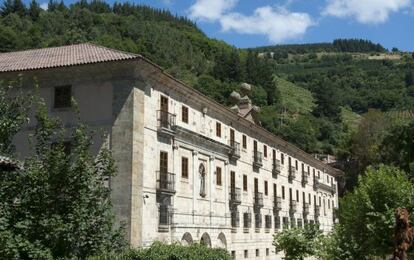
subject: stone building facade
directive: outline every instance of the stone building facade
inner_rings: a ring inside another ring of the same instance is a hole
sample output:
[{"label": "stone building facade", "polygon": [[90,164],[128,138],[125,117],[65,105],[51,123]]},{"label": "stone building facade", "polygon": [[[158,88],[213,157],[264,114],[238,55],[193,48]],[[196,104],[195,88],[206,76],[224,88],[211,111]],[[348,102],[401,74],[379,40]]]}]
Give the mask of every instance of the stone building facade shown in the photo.
[{"label": "stone building facade", "polygon": [[[341,172],[323,163],[289,143],[273,135],[261,127],[255,116],[256,110],[251,105],[247,97],[242,97],[232,109],[225,107],[170,76],[159,67],[142,56],[113,50],[90,44],[82,44],[69,46],[0,54],[0,80],[6,81],[20,77],[25,88],[31,89],[35,77],[40,86],[39,92],[48,105],[50,114],[59,117],[69,130],[74,123],[76,114],[66,96],[73,96],[80,111],[81,120],[101,134],[95,136],[93,152],[97,153],[104,145],[111,148],[119,173],[109,181],[117,220],[126,224],[127,237],[133,246],[147,246],[157,240],[168,242],[178,241],[187,244],[201,242],[213,247],[224,247],[238,259],[278,259],[272,244],[274,233],[292,226],[302,226],[308,223],[318,223],[325,232],[331,230],[335,220],[334,210],[338,207],[337,178]],[[35,123],[32,119],[29,124],[17,136],[15,142],[18,153],[22,157],[31,152],[26,137],[32,130]]]}]

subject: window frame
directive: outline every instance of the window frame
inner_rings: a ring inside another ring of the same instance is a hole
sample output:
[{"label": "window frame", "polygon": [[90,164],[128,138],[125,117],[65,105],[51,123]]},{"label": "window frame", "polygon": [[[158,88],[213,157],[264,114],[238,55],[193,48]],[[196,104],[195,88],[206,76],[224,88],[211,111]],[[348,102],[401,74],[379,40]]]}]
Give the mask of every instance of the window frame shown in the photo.
[{"label": "window frame", "polygon": [[[184,179],[189,179],[189,169],[188,164],[189,166],[189,161],[188,157],[182,156],[181,159],[181,177]],[[184,164],[186,164],[186,167],[184,167]]]},{"label": "window frame", "polygon": [[[72,85],[60,85],[58,86],[54,86],[53,91],[54,91],[53,96],[53,109],[57,110],[64,109],[70,109],[72,106],[72,96],[73,92]],[[61,90],[66,88],[68,88],[68,93],[63,92],[63,93],[58,96],[58,90]],[[58,105],[58,102],[62,102],[63,99],[62,97],[63,95],[64,94],[68,94],[69,95],[64,98],[69,100],[64,100],[62,104],[59,103]]]},{"label": "window frame", "polygon": [[188,124],[189,122],[189,108],[186,106],[182,105],[181,112],[181,121],[184,123]]}]

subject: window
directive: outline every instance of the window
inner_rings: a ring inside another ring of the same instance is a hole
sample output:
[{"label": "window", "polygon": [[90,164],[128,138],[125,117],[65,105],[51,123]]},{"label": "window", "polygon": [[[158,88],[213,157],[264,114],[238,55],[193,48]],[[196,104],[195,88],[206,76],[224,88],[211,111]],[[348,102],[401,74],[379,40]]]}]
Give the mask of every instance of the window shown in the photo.
[{"label": "window", "polygon": [[275,160],[276,160],[276,152],[273,148],[272,153],[272,159]]},{"label": "window", "polygon": [[182,178],[188,179],[188,158],[184,157],[182,157],[181,166],[181,168]]},{"label": "window", "polygon": [[295,169],[298,170],[298,162],[299,161],[295,160]]},{"label": "window", "polygon": [[328,209],[330,209],[330,200],[328,198]]},{"label": "window", "polygon": [[296,190],[296,201],[299,202],[299,192],[300,191]]},{"label": "window", "polygon": [[249,213],[245,212],[244,214],[243,212],[243,216],[244,228],[250,228],[251,226],[251,213]]},{"label": "window", "polygon": [[187,123],[188,123],[188,107],[184,106],[182,106],[181,116],[182,122]]},{"label": "window", "polygon": [[277,195],[277,185],[275,182],[273,185],[273,192],[275,198]]},{"label": "window", "polygon": [[244,258],[248,258],[248,250],[244,250]]},{"label": "window", "polygon": [[320,171],[318,171],[318,179],[320,179]]},{"label": "window", "polygon": [[284,165],[284,154],[281,154],[281,164]]},{"label": "window", "polygon": [[308,197],[309,204],[313,204],[311,202],[311,194],[309,192]]},{"label": "window", "polygon": [[282,186],[282,199],[285,199],[285,188],[286,187]]},{"label": "window", "polygon": [[232,258],[235,259],[236,257],[236,251],[231,251]]},{"label": "window", "polygon": [[259,257],[260,256],[260,252],[259,249],[256,249],[256,257]]},{"label": "window", "polygon": [[265,227],[266,229],[270,229],[272,225],[271,221],[272,217],[271,215],[265,215]]},{"label": "window", "polygon": [[216,135],[217,137],[221,137],[221,124],[218,122],[216,122]]},{"label": "window", "polygon": [[67,86],[61,86],[55,87],[54,92],[54,108],[66,108],[71,107],[71,86],[69,85]]},{"label": "window", "polygon": [[264,157],[268,158],[267,157],[267,146],[265,145],[264,144],[263,149]]},{"label": "window", "polygon": [[243,190],[246,191],[247,191],[247,175],[243,175]]},{"label": "window", "polygon": [[269,256],[270,252],[269,248],[266,248],[266,256]]},{"label": "window", "polygon": [[268,182],[266,181],[264,181],[264,192],[267,197],[268,194]]},{"label": "window", "polygon": [[281,220],[279,216],[276,216],[274,217],[275,221],[275,229],[280,229],[281,225]]},{"label": "window", "polygon": [[221,186],[222,184],[222,169],[220,167],[216,167],[216,184],[217,186]]},{"label": "window", "polygon": [[166,152],[161,151],[160,154],[160,172],[164,173],[168,172],[168,153]]},{"label": "window", "polygon": [[245,150],[247,147],[247,139],[246,135],[243,135],[242,138],[242,145]]}]

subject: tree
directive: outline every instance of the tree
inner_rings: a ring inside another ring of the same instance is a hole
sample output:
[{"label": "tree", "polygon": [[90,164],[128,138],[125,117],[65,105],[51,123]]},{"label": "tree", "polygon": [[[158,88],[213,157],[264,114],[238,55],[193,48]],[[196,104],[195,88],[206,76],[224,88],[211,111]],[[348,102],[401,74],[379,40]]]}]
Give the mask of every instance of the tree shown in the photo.
[{"label": "tree", "polygon": [[284,251],[285,257],[284,259],[289,260],[302,260],[306,257],[314,255],[316,252],[317,245],[319,244],[319,240],[323,232],[319,230],[318,226],[312,225],[305,225],[305,228],[299,228],[285,229],[281,232],[276,233],[274,236],[274,240],[273,244],[275,247],[276,252]]},{"label": "tree", "polygon": [[359,177],[358,182],[358,186],[351,192],[345,195],[340,203],[339,214],[339,219],[343,229],[343,236],[355,242],[358,246],[354,248],[348,248],[354,256],[359,256],[354,259],[369,259],[373,256],[384,256],[392,253],[393,243],[393,230],[395,222],[394,214],[394,210],[399,207],[404,207],[410,210],[414,208],[414,185],[410,182],[405,173],[397,168],[388,166],[381,165],[377,170],[372,167],[368,168],[364,175]]},{"label": "tree", "polygon": [[411,123],[404,125],[395,127],[385,136],[380,149],[382,155],[382,159],[384,162],[401,168],[410,174],[410,178],[414,178],[414,140],[413,136],[414,130],[414,119]]},{"label": "tree", "polygon": [[410,86],[414,85],[414,71],[407,71],[405,75],[405,82],[407,87]]},{"label": "tree", "polygon": [[29,8],[28,13],[32,20],[35,21],[38,19],[41,11],[41,9],[39,5],[36,0],[31,0]]},{"label": "tree", "polygon": [[33,154],[24,161],[24,168],[19,172],[15,172],[12,176],[0,172],[0,255],[15,259],[38,259],[86,257],[92,255],[97,255],[110,251],[122,249],[124,245],[123,235],[120,228],[114,228],[114,219],[110,197],[110,189],[106,184],[107,179],[115,174],[114,162],[108,149],[103,148],[96,158],[90,153],[91,143],[91,136],[84,125],[79,123],[71,132],[71,141],[70,145],[64,142],[64,131],[57,120],[51,119],[47,116],[47,110],[45,104],[40,104],[37,109],[36,119],[37,123],[34,136],[35,144]]},{"label": "tree", "polygon": [[23,93],[21,88],[19,80],[15,81],[6,83],[4,82],[0,82],[0,155],[5,154],[11,156],[13,151],[12,141],[14,137],[21,129],[22,125],[28,121],[28,113],[29,113],[32,101],[32,97],[28,94]]}]

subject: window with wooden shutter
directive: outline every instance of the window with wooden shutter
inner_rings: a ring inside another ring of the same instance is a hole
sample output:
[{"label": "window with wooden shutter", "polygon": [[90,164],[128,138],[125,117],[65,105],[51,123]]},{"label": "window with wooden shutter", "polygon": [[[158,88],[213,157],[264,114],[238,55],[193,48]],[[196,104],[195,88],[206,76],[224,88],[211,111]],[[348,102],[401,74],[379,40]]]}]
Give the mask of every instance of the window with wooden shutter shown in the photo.
[{"label": "window with wooden shutter", "polygon": [[184,157],[182,157],[181,165],[182,177],[182,178],[186,178],[187,180],[188,176],[188,158]]},{"label": "window with wooden shutter", "polygon": [[188,115],[189,117],[188,107],[184,106],[182,106],[182,112],[181,110],[182,114],[181,112],[182,116],[182,122],[187,123],[188,123],[189,119]]}]

